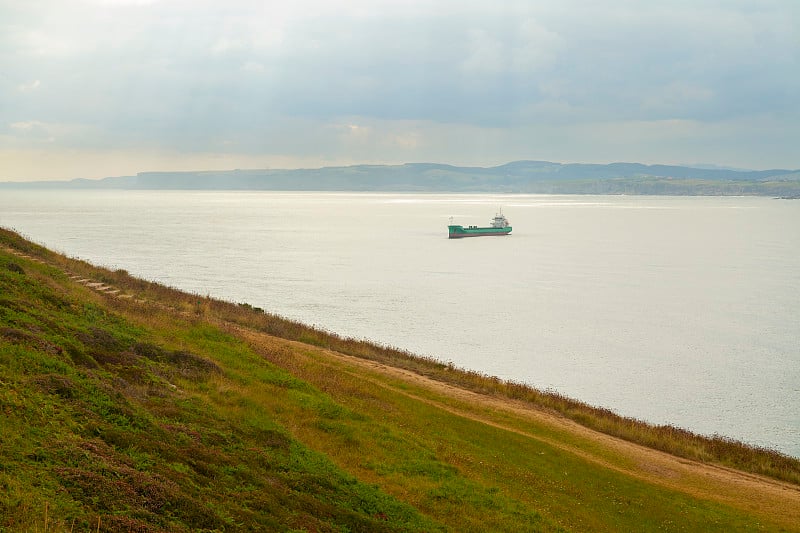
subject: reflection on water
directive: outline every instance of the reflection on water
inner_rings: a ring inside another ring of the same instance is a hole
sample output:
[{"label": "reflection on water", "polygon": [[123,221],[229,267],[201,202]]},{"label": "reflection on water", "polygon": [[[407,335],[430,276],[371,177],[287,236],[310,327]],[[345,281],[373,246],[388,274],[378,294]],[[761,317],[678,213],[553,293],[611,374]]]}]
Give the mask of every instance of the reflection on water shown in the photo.
[{"label": "reflection on water", "polygon": [[[800,219],[800,203],[759,198],[377,194],[234,192],[4,191],[0,197],[0,223],[62,252],[190,291],[250,304],[349,336],[364,337],[502,377],[547,388],[651,422],[676,424],[705,434],[718,433],[800,456]],[[451,215],[456,223],[485,225],[501,206],[515,229],[509,237],[448,241],[446,227]]]}]

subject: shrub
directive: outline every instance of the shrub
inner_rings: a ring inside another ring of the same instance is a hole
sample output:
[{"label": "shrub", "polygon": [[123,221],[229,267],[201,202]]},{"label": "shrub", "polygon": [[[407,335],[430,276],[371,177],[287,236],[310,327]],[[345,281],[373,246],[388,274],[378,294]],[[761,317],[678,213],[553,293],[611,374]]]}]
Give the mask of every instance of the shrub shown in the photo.
[{"label": "shrub", "polygon": [[16,263],[12,262],[11,262],[7,264],[7,269],[12,272],[23,275],[25,275],[25,271],[24,270],[21,266]]}]

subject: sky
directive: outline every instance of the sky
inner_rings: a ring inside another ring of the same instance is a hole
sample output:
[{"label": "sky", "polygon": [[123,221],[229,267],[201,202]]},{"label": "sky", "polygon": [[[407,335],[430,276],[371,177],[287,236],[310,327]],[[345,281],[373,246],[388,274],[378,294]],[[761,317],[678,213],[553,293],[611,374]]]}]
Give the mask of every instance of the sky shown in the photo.
[{"label": "sky", "polygon": [[253,168],[309,168],[367,163],[431,162],[488,167],[522,159],[588,163],[707,164],[749,169],[800,168],[800,3],[796,0],[608,0],[601,2],[586,0],[365,0],[336,2],[328,0],[0,0],[0,181],[26,181],[131,175],[142,171]]}]

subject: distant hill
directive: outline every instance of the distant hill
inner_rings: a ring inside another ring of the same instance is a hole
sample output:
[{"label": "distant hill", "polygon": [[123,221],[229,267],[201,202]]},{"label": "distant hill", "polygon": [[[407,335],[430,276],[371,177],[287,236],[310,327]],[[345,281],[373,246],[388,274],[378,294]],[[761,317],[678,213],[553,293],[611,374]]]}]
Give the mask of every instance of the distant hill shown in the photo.
[{"label": "distant hill", "polygon": [[800,196],[800,170],[781,169],[754,171],[629,163],[595,164],[565,164],[543,161],[516,161],[495,167],[461,167],[443,164],[411,163],[400,165],[360,165],[311,169],[277,170],[273,169],[181,172],[143,172],[133,176],[110,177],[98,180],[81,179],[30,183],[12,182],[0,183],[0,188],[56,188],[79,189],[170,190],[248,190],[442,192],[486,192],[576,194],[632,194]]}]

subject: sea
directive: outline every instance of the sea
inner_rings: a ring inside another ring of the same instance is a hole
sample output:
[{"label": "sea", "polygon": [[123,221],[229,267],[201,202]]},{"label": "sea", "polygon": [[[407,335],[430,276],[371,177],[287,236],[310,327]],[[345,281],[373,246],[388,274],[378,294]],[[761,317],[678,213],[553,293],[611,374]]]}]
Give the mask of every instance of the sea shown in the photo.
[{"label": "sea", "polygon": [[[719,435],[800,457],[800,201],[757,197],[707,197],[289,192],[1,190],[0,225],[65,254],[204,296],[244,303],[348,337],[369,340],[452,363],[456,366],[550,390],[651,423],[676,425],[704,435]],[[501,209],[514,228],[510,236],[448,240],[447,224],[484,225]]]}]

